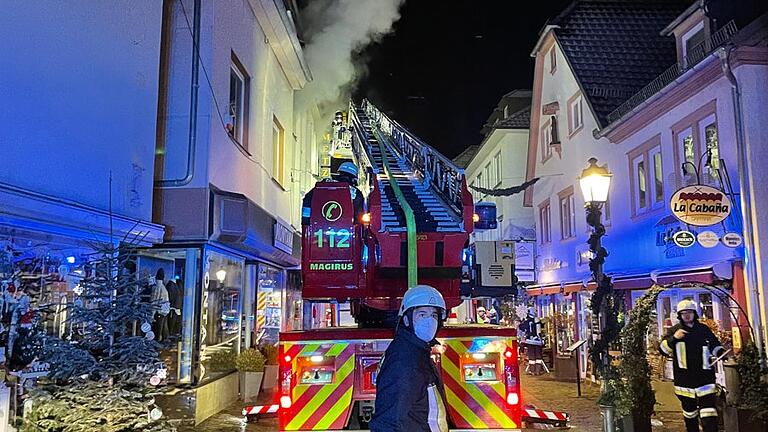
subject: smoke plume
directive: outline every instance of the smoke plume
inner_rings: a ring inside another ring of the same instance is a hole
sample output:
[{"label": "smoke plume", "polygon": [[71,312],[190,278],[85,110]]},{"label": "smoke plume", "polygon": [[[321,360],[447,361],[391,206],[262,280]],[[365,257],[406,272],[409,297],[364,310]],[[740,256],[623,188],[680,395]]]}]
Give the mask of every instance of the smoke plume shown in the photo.
[{"label": "smoke plume", "polygon": [[324,113],[345,108],[354,83],[365,73],[364,66],[365,62],[354,58],[364,47],[379,40],[392,30],[392,26],[400,17],[399,8],[405,0],[314,0],[301,12],[308,42],[304,50],[313,78],[303,91],[309,93],[309,99],[317,102]]}]

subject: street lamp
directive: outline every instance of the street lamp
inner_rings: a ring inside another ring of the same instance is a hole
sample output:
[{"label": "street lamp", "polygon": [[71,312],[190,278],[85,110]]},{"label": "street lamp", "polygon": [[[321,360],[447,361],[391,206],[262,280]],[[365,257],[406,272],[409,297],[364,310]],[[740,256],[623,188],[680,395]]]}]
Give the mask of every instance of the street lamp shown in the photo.
[{"label": "street lamp", "polygon": [[[596,158],[590,158],[588,167],[582,171],[579,181],[585,203],[587,224],[593,229],[588,242],[592,255],[589,266],[596,284],[596,290],[592,297],[593,302],[597,302],[597,306],[601,337],[592,348],[601,355],[601,376],[602,380],[601,391],[605,394],[608,390],[608,382],[611,377],[610,368],[609,345],[616,336],[615,332],[608,331],[609,309],[609,302],[612,302],[611,311],[616,307],[613,297],[613,286],[610,278],[603,273],[603,265],[608,254],[606,250],[601,243],[601,239],[605,232],[605,228],[601,221],[602,207],[607,201],[612,175],[607,168],[598,166]],[[601,405],[603,417],[603,432],[614,432],[614,421],[615,407],[611,405]],[[615,326],[615,316],[610,323]]]}]

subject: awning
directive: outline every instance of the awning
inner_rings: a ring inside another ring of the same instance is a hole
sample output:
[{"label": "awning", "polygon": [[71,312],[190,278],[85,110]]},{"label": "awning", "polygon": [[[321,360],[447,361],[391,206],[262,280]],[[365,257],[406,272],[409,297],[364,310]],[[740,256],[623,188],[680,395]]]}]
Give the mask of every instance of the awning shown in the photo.
[{"label": "awning", "polygon": [[[684,267],[670,267],[659,269],[649,272],[638,272],[617,274],[609,273],[613,280],[614,288],[624,290],[647,289],[655,284],[664,285],[671,285],[677,283],[694,282],[710,284],[715,284],[720,281],[733,279],[732,271],[733,263],[729,261],[723,261],[712,264],[706,264]],[[568,294],[583,291],[591,291],[595,289],[595,283],[586,279],[584,280],[542,284],[527,286],[526,291],[529,296],[560,294]]]}]

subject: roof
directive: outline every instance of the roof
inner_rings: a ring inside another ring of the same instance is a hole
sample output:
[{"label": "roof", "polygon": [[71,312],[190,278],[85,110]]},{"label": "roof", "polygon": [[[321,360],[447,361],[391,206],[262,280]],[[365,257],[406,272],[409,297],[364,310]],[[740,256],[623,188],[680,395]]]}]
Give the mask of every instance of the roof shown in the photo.
[{"label": "roof", "polygon": [[530,105],[525,108],[515,113],[500,121],[493,127],[496,129],[529,129],[530,125],[530,115],[531,109]]},{"label": "roof", "polygon": [[660,35],[661,30],[678,17],[691,4],[692,0],[576,0],[550,23],[557,25],[553,30],[569,64],[589,101],[601,127],[607,124],[607,115],[632,95],[677,61],[675,38]]},{"label": "roof", "polygon": [[[527,89],[517,89],[509,92],[502,96],[502,97],[490,115],[481,129],[481,134],[486,136],[495,129],[501,127],[498,125],[505,120],[517,114],[522,110],[530,107],[532,98],[532,91]],[[507,107],[507,118],[504,117],[504,108]],[[528,129],[528,123],[524,128]]]},{"label": "roof", "polygon": [[481,146],[479,145],[469,145],[464,151],[454,158],[453,157],[453,162],[462,169],[467,167],[479,150]]}]

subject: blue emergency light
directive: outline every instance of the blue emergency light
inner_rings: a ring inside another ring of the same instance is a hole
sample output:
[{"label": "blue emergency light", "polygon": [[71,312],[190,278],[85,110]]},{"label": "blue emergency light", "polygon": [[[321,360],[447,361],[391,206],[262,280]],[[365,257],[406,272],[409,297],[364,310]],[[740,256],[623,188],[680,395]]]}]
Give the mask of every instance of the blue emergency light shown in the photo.
[{"label": "blue emergency light", "polygon": [[479,202],[475,204],[475,214],[476,214],[474,226],[475,230],[484,230],[497,228],[496,209],[496,204],[487,202]]}]

